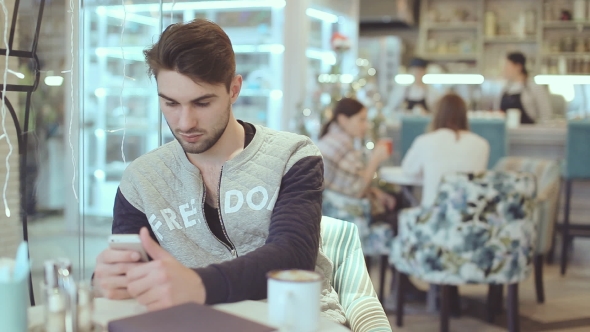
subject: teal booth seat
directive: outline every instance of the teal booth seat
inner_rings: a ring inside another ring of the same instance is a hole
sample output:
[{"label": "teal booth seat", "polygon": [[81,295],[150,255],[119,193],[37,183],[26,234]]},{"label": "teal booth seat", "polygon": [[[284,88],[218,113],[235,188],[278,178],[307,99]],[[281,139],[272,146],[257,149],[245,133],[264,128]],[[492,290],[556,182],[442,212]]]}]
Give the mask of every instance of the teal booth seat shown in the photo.
[{"label": "teal booth seat", "polygon": [[565,190],[564,221],[560,228],[562,233],[561,275],[565,275],[567,263],[567,255],[570,242],[574,236],[587,236],[590,229],[589,225],[570,224],[570,208],[573,180],[590,180],[590,119],[585,119],[581,120],[568,120],[567,133],[565,166],[563,170],[563,177],[565,180]]},{"label": "teal booth seat", "polygon": [[[508,151],[508,143],[506,125],[503,119],[479,119],[469,119],[469,122],[471,131],[487,140],[490,145],[490,156],[488,164],[488,169],[492,169],[500,159],[506,156]],[[407,116],[402,118],[401,131],[401,152],[403,158],[411,146],[416,137],[425,133],[432,118],[425,116]]]},{"label": "teal booth seat", "polygon": [[400,134],[401,142],[401,154],[402,160],[410,148],[415,138],[425,133],[427,129],[427,127],[431,120],[431,117],[427,116],[403,116],[401,124],[401,136]]},{"label": "teal booth seat", "polygon": [[506,124],[504,119],[469,119],[470,130],[474,133],[482,137],[488,141],[490,145],[490,154],[488,164],[488,169],[492,169],[502,157],[508,156],[508,142]]}]

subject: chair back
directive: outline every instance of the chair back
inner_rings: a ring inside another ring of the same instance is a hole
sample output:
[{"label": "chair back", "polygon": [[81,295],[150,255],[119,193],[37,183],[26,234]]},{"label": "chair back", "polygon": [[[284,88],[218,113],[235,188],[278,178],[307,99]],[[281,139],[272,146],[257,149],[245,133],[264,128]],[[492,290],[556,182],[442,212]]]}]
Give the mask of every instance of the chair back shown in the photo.
[{"label": "chair back", "polygon": [[488,169],[492,169],[500,159],[507,155],[508,147],[506,124],[504,119],[484,119],[474,118],[469,120],[470,130],[476,134],[487,140],[490,146],[490,152],[488,164]]},{"label": "chair back", "polygon": [[415,139],[426,132],[427,127],[431,120],[431,117],[427,116],[403,116],[401,123],[401,136],[400,134],[401,142],[401,158],[403,159],[405,155],[410,148]]},{"label": "chair back", "polygon": [[536,232],[533,212],[534,208],[533,204],[536,188],[534,175],[526,173],[488,171],[481,174],[450,174],[443,177],[435,204],[430,208],[416,208],[402,211],[399,220],[399,231],[392,250],[391,260],[398,270],[425,280],[430,283],[445,284],[490,283],[502,284],[519,282],[528,277],[536,243]]},{"label": "chair back", "polygon": [[390,324],[378,299],[367,271],[359,237],[356,226],[352,223],[324,216],[321,222],[321,237],[323,252],[333,263],[333,279],[332,284],[337,293],[352,331],[392,331]]},{"label": "chair back", "polygon": [[560,166],[556,161],[544,159],[527,158],[519,157],[504,157],[496,165],[494,169],[498,171],[527,172],[535,175],[537,186],[537,193],[535,201],[535,216],[537,220],[537,237],[536,254],[546,254],[550,249],[557,217],[560,185]]},{"label": "chair back", "polygon": [[572,120],[568,122],[568,127],[566,149],[566,168],[565,177],[569,179],[590,179],[590,119],[583,120]]},{"label": "chair back", "polygon": [[371,219],[371,207],[369,199],[365,198],[358,198],[347,196],[331,190],[326,189],[323,193],[322,210],[322,214],[325,216],[350,222],[356,225],[361,239],[365,239],[369,236],[370,232],[369,224]]}]

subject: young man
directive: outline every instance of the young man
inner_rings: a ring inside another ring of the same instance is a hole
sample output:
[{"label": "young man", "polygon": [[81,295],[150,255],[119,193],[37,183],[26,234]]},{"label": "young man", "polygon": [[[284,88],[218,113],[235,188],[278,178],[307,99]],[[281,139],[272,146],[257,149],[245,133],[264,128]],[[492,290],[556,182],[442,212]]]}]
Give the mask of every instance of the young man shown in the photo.
[{"label": "young man", "polygon": [[138,253],[129,251],[105,250],[98,256],[94,282],[105,297],[116,299],[134,298],[152,310],[163,308],[189,301],[210,304],[266,298],[266,275],[270,270],[287,269],[301,269],[325,271],[322,307],[336,321],[345,322],[344,315],[331,284],[331,262],[319,251],[323,165],[319,151],[307,137],[272,130],[236,120],[232,112],[232,105],[239,96],[243,78],[235,73],[235,56],[229,38],[219,26],[206,20],[196,20],[189,23],[171,25],[162,34],[158,42],[144,52],[150,73],[156,78],[161,109],[176,140],[150,152],[134,161],[125,171],[117,193],[114,208],[113,233],[139,233],[143,246],[154,261],[140,264]]}]

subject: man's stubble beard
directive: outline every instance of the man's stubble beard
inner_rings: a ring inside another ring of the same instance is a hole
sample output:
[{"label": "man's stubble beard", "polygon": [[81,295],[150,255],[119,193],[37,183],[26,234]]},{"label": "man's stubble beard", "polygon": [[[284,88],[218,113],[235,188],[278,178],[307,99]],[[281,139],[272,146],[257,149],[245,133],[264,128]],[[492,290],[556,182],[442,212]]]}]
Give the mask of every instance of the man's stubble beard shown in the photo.
[{"label": "man's stubble beard", "polygon": [[[177,133],[171,130],[173,134],[176,139],[181,145],[185,153],[194,154],[200,154],[205,152],[212,148],[219,140],[224,133],[226,129],[229,122],[230,115],[231,109],[231,103],[229,103],[227,107],[226,111],[224,115],[223,121],[221,121],[219,127],[215,127],[210,130],[207,130],[204,136],[209,136],[207,137],[202,137],[198,142],[194,143],[188,143],[182,140]],[[197,130],[193,132],[199,133],[201,131]],[[187,132],[187,134],[193,133],[191,132]]]}]

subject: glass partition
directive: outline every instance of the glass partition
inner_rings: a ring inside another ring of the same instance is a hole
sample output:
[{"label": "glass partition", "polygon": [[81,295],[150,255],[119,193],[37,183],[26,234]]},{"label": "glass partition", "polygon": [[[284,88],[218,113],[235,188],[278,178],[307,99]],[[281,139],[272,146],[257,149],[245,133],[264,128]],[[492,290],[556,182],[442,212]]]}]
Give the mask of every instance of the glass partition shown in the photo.
[{"label": "glass partition", "polygon": [[[243,90],[233,110],[239,119],[277,129],[298,130],[285,127],[293,115],[293,108],[284,102],[296,86],[304,94],[317,88],[317,75],[328,72],[335,63],[336,56],[330,42],[335,31],[347,35],[355,49],[358,32],[355,0],[339,1],[305,0],[295,21],[311,33],[307,46],[295,47],[286,41],[299,38],[301,29],[285,28],[286,0],[175,1],[135,0],[80,0],[43,1],[20,1],[14,49],[30,49],[34,43],[34,31],[31,27],[42,4],[44,9],[38,44],[39,67],[29,59],[11,58],[8,84],[32,84],[36,71],[40,76],[40,82],[31,102],[27,151],[25,208],[33,268],[33,284],[37,287],[42,279],[43,261],[64,256],[73,261],[76,275],[84,280],[90,278],[96,257],[107,245],[107,238],[111,231],[113,202],[124,169],[137,158],[173,138],[159,111],[155,80],[148,77],[142,51],[157,39],[162,30],[170,24],[202,18],[216,22],[227,32],[234,45],[238,73],[244,77]],[[9,197],[13,215],[10,220],[10,234],[4,232],[2,236],[2,255],[11,255],[23,235],[20,229],[19,202],[16,195]],[[311,79],[301,82],[285,74],[286,56],[288,52],[302,63],[310,63],[306,71]],[[23,125],[25,101],[20,94],[9,95]],[[352,53],[342,60],[346,72],[353,74],[356,55]],[[18,188],[18,172],[13,172],[11,188]],[[14,151],[12,167],[18,170],[19,154]],[[15,143],[17,136],[14,130],[9,132]],[[6,141],[0,139],[2,150]]]}]

